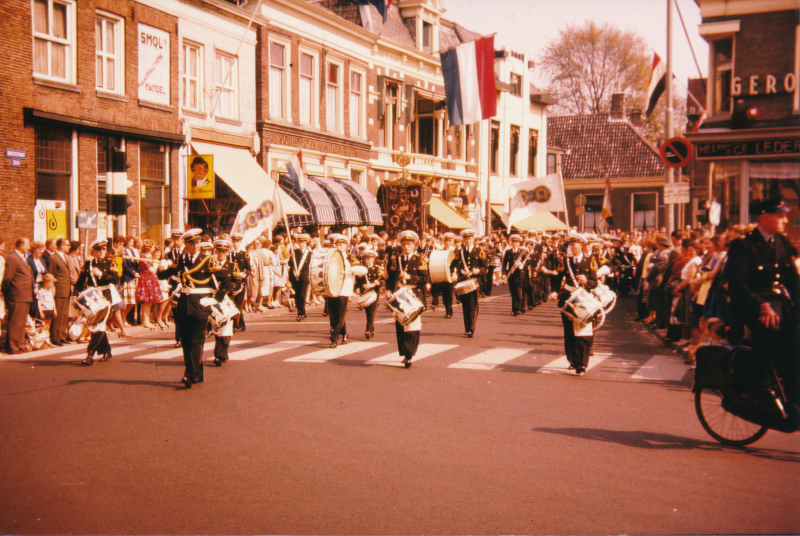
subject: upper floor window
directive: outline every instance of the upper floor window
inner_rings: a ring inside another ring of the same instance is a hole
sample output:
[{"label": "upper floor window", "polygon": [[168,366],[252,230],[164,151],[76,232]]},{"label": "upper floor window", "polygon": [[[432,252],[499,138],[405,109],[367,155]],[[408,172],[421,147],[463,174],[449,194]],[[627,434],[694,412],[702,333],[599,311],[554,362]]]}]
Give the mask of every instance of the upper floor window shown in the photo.
[{"label": "upper floor window", "polygon": [[165,181],[165,153],[159,144],[140,142],[139,155],[140,153],[140,180],[163,182]]},{"label": "upper floor window", "polygon": [[512,125],[510,128],[509,153],[509,174],[515,177],[518,173],[518,160],[520,140],[520,127]]},{"label": "upper floor window", "polygon": [[315,104],[317,100],[315,97],[316,90],[315,77],[315,57],[309,54],[300,52],[300,74],[299,85],[300,123],[306,125],[316,125],[316,109]]},{"label": "upper floor window", "polygon": [[326,108],[327,130],[340,132],[342,131],[340,110],[341,100],[341,69],[339,65],[332,63],[328,63],[327,67],[326,88]]},{"label": "upper floor window", "polygon": [[394,147],[393,140],[394,128],[397,121],[397,115],[399,87],[393,83],[387,83],[383,92],[383,101],[378,104],[384,108],[379,110],[379,146],[391,149]]},{"label": "upper floor window", "polygon": [[500,128],[499,123],[493,121],[491,125],[490,138],[490,145],[489,149],[490,153],[490,172],[493,174],[497,174],[499,170],[499,158]]},{"label": "upper floor window", "polygon": [[557,155],[553,153],[547,153],[547,175],[553,174],[557,172]]},{"label": "upper floor window", "polygon": [[185,42],[183,44],[183,53],[181,65],[182,101],[182,107],[199,112],[203,109],[202,103],[203,59],[203,50],[201,46]]},{"label": "upper floor window", "polygon": [[236,59],[230,56],[222,54],[218,52],[215,57],[215,80],[217,95],[217,103],[215,115],[225,118],[233,119],[237,119],[238,115],[237,96],[238,79]]},{"label": "upper floor window", "polygon": [[96,89],[117,93],[124,94],[124,21],[118,17],[103,13],[98,13],[95,26],[96,58]]},{"label": "upper floor window", "polygon": [[286,46],[271,41],[270,48],[269,95],[269,101],[270,117],[273,119],[287,119],[285,112],[286,104],[285,95],[286,73]]},{"label": "upper floor window", "polygon": [[713,69],[714,82],[713,89],[714,113],[728,113],[732,112],[732,101],[731,90],[733,66],[733,37],[722,39],[713,42]]},{"label": "upper floor window", "polygon": [[528,175],[532,177],[537,175],[536,165],[537,161],[538,149],[538,131],[530,128],[529,135],[528,167]]},{"label": "upper floor window", "polygon": [[431,54],[433,51],[433,25],[427,22],[423,21],[422,26],[422,51]]},{"label": "upper floor window", "polygon": [[75,83],[75,54],[76,42],[75,19],[75,2],[71,0],[33,0],[33,34],[34,74],[38,77],[47,78],[69,83]]},{"label": "upper floor window", "polygon": [[433,156],[437,156],[438,138],[437,119],[435,118],[436,102],[432,100],[419,98],[416,103],[415,132],[416,130],[416,152]]},{"label": "upper floor window", "polygon": [[350,135],[354,137],[363,137],[362,120],[363,96],[363,90],[362,83],[363,77],[361,73],[351,71],[350,76],[350,100],[349,104],[350,126]]},{"label": "upper floor window", "polygon": [[520,97],[522,96],[522,79],[519,75],[515,73],[511,73],[510,78],[510,84],[513,88],[511,93],[515,96]]}]

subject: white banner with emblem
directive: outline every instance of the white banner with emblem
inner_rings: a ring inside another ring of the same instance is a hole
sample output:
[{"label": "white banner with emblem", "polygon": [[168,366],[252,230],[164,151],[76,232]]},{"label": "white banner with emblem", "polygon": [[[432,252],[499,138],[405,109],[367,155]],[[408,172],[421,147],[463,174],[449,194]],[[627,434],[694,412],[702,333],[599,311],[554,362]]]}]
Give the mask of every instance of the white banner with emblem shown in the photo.
[{"label": "white banner with emblem", "polygon": [[513,185],[509,187],[509,194],[506,201],[505,212],[509,215],[508,228],[512,227],[516,223],[534,214],[541,212],[559,212],[565,210],[565,205],[560,174],[556,173],[534,179]]}]

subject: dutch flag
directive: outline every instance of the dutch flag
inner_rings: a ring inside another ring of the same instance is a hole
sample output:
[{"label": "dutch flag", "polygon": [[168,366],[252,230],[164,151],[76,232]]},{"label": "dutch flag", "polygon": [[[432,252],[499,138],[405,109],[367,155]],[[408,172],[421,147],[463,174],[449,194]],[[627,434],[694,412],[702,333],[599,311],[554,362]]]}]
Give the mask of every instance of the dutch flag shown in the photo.
[{"label": "dutch flag", "polygon": [[299,150],[285,163],[288,174],[291,179],[294,189],[299,195],[303,194],[305,181],[302,166],[302,154]]},{"label": "dutch flag", "polygon": [[488,36],[453,48],[440,53],[441,66],[445,85],[445,92],[450,124],[455,125],[469,124],[496,116],[496,93],[494,71],[494,36]]},{"label": "dutch flag", "polygon": [[655,108],[658,101],[666,86],[666,67],[658,55],[654,53],[653,63],[646,98],[648,105],[645,115],[648,118]]}]

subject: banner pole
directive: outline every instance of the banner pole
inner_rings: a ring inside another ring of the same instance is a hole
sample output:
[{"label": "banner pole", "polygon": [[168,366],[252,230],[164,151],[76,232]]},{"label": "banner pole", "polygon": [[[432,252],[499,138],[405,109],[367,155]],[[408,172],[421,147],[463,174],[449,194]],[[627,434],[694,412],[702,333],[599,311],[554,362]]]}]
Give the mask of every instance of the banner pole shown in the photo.
[{"label": "banner pole", "polygon": [[567,205],[567,201],[563,182],[563,178],[560,168],[558,172],[562,193],[562,197],[564,204],[565,224],[568,226],[568,232],[570,227],[569,223],[569,219]]},{"label": "banner pole", "polygon": [[[293,270],[296,278],[299,279],[299,275],[297,267],[297,262],[294,254],[294,250],[291,239],[291,231],[289,226],[287,214],[286,214],[282,203],[281,190],[279,183],[279,179],[275,183],[275,187],[277,190],[277,195],[281,213],[282,213],[287,234],[287,242],[289,246],[290,256],[293,266]],[[293,156],[301,150],[299,149],[291,156]]]}]

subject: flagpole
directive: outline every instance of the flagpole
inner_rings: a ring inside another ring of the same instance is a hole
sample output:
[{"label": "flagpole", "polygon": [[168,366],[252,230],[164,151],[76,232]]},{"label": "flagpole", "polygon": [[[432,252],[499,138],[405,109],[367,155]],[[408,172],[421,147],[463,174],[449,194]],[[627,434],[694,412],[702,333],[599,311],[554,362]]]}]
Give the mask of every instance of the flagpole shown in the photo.
[{"label": "flagpole", "polygon": [[[667,100],[665,113],[666,131],[666,139],[672,138],[674,134],[673,121],[673,107],[672,84],[673,71],[672,66],[673,57],[672,42],[672,20],[673,16],[672,12],[673,0],[667,0],[667,45],[666,82],[666,98]],[[671,234],[675,227],[673,204],[665,204],[667,229],[667,233]],[[671,185],[674,181],[674,172],[671,167],[667,167],[665,184]]]},{"label": "flagpole", "polygon": [[568,233],[570,228],[566,197],[564,187],[563,177],[559,165],[558,173],[560,181],[562,193],[562,199],[564,203],[565,222],[568,228]]}]

